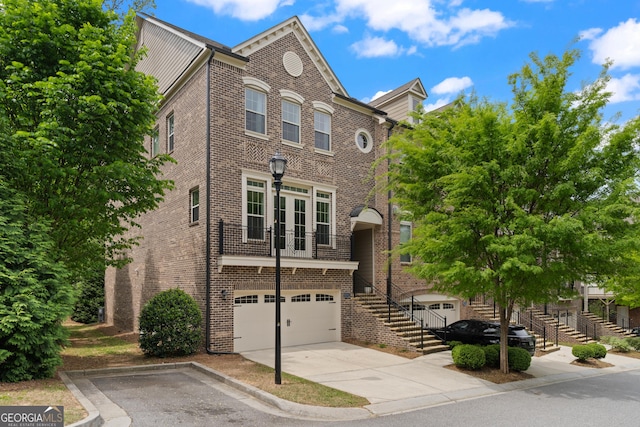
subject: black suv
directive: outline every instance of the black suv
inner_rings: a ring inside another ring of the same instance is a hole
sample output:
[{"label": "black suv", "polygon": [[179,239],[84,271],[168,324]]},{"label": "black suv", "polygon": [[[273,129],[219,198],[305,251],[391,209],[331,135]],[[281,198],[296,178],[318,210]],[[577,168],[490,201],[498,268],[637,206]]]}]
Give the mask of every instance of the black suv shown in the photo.
[{"label": "black suv", "polygon": [[[429,332],[433,334],[438,338],[446,342],[457,341],[464,343],[486,345],[499,343],[500,339],[500,323],[473,319],[471,320],[461,320],[453,323],[444,328],[439,328],[429,329]],[[520,347],[525,349],[533,356],[535,352],[535,338],[527,332],[523,326],[510,325],[508,335],[508,345],[512,347]]]}]

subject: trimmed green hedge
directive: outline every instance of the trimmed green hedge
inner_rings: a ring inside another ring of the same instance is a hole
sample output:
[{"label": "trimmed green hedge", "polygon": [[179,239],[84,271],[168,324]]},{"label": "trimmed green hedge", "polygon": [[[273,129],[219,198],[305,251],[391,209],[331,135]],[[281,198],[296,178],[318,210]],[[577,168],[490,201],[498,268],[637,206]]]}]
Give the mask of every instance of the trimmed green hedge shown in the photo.
[{"label": "trimmed green hedge", "polygon": [[526,371],[530,367],[532,358],[529,352],[523,348],[515,347],[508,347],[508,360],[510,369],[516,371]]},{"label": "trimmed green hedge", "polygon": [[605,357],[607,353],[606,347],[604,345],[597,343],[592,343],[588,344],[592,349],[594,353],[593,357],[597,359],[601,359]]},{"label": "trimmed green hedge", "polygon": [[585,361],[590,358],[593,358],[595,354],[594,348],[589,345],[575,345],[572,349],[572,355],[576,357],[580,361]]},{"label": "trimmed green hedge", "polygon": [[483,347],[485,354],[486,365],[493,368],[498,368],[500,365],[500,344],[493,344]]},{"label": "trimmed green hedge", "polygon": [[455,365],[459,367],[473,370],[477,370],[483,367],[486,364],[485,353],[482,348],[474,345],[466,344],[454,346],[452,353],[452,357]]},{"label": "trimmed green hedge", "polygon": [[172,289],[156,294],[143,308],[140,315],[140,330],[139,343],[142,350],[145,354],[158,357],[189,355],[197,351],[202,341],[201,332],[202,315],[196,301],[189,295],[179,289]]}]

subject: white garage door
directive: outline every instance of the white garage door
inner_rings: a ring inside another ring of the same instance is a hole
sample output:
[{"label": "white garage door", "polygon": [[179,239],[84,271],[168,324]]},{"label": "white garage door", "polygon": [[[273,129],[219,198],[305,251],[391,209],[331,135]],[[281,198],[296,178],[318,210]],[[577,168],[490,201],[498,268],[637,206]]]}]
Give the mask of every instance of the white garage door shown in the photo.
[{"label": "white garage door", "polygon": [[[315,291],[306,290],[302,291],[282,291],[281,300],[281,341],[283,347],[323,342],[340,341],[340,306],[339,291],[329,291],[323,290]],[[234,351],[238,352],[269,348],[273,348],[275,344],[275,293],[241,291],[234,295]]]},{"label": "white garage door", "polygon": [[447,324],[449,324],[459,320],[459,311],[457,307],[457,302],[453,301],[439,301],[437,302],[430,302],[424,305],[432,311],[443,317],[446,317]]}]

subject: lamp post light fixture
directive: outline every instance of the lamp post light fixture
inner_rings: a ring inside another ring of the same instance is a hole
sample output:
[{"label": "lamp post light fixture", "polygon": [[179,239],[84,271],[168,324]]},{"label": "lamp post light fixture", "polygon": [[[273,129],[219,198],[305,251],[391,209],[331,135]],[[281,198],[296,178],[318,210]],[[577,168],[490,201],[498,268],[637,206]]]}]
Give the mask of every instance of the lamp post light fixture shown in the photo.
[{"label": "lamp post light fixture", "polygon": [[276,191],[276,200],[275,204],[276,218],[275,246],[276,252],[275,279],[275,302],[276,306],[275,313],[275,384],[281,384],[281,303],[280,254],[281,249],[280,206],[280,191],[282,183],[282,178],[285,173],[287,161],[277,150],[269,162],[269,166],[273,177]]}]

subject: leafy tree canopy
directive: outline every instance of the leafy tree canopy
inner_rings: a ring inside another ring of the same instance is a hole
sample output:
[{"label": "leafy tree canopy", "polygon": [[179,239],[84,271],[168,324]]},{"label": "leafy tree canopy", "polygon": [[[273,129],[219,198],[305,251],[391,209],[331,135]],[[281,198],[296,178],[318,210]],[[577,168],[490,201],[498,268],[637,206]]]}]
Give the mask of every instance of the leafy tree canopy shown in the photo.
[{"label": "leafy tree canopy", "polygon": [[135,52],[135,24],[132,13],[119,23],[115,12],[103,10],[101,0],[3,0],[0,15],[0,109],[7,137],[0,156],[0,167],[10,186],[22,192],[27,200],[27,215],[35,220],[50,220],[52,237],[56,247],[55,253],[76,272],[89,265],[103,265],[105,255],[110,262],[135,241],[119,237],[126,228],[135,225],[134,218],[141,213],[155,208],[172,183],[157,178],[166,157],[149,158],[142,143],[144,135],[151,134],[155,120],[154,112],[159,100],[154,80],[134,69],[139,57]]},{"label": "leafy tree canopy", "polygon": [[[638,250],[638,144],[640,140],[640,117],[621,126],[602,123],[601,111],[611,95],[605,91],[608,64],[597,80],[577,93],[565,90],[571,67],[579,58],[579,51],[569,50],[560,57],[553,55],[541,58],[532,53],[531,62],[508,78],[514,95],[511,110],[506,105],[464,96],[444,111],[419,115],[419,123],[393,136],[388,142],[390,162],[388,184],[393,200],[414,223],[413,238],[399,250],[414,255],[412,272],[434,284],[435,289],[465,298],[483,294],[494,299],[500,308],[502,343],[506,346],[507,325],[514,305],[553,301],[571,292],[569,284],[576,280],[604,282],[612,277],[631,275],[638,264],[632,255]],[[508,370],[506,359],[500,363],[504,371]]]},{"label": "leafy tree canopy", "polygon": [[51,377],[62,360],[59,354],[69,334],[61,324],[71,313],[75,296],[65,266],[54,259],[54,245],[49,236],[48,225],[44,222],[31,223],[25,218],[26,207],[24,197],[6,186],[4,181],[0,180],[0,381],[12,382]]}]

